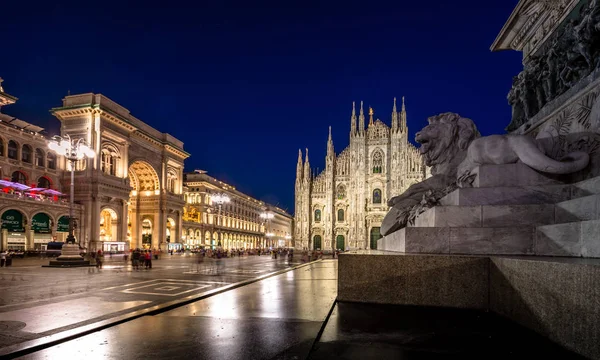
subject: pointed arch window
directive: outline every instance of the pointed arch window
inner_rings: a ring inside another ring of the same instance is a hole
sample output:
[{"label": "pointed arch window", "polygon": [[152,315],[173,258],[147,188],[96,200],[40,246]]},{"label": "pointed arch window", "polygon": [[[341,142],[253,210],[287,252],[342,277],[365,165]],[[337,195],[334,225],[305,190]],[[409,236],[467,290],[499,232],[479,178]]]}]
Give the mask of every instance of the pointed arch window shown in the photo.
[{"label": "pointed arch window", "polygon": [[320,222],[321,220],[321,211],[320,209],[316,209],[314,212],[314,216],[315,222]]},{"label": "pointed arch window", "polygon": [[374,189],[373,192],[373,196],[372,198],[373,204],[381,204],[382,202],[381,190],[379,189]]},{"label": "pointed arch window", "polygon": [[382,153],[378,149],[373,155],[373,173],[375,174],[379,174],[383,172],[383,157]]},{"label": "pointed arch window", "polygon": [[345,221],[345,213],[343,209],[339,209],[337,213],[337,220],[338,222],[342,222]]},{"label": "pointed arch window", "polygon": [[345,186],[340,184],[337,188],[336,193],[336,195],[337,199],[341,200],[345,198],[346,196],[346,190]]}]

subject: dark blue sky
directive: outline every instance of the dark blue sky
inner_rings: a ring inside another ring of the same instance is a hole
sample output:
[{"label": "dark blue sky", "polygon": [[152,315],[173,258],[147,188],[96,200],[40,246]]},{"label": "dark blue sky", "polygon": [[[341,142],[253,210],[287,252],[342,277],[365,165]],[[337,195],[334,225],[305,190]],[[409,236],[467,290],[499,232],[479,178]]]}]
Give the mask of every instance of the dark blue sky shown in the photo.
[{"label": "dark blue sky", "polygon": [[293,210],[295,167],[299,148],[309,148],[312,167],[323,168],[328,128],[331,124],[337,153],[347,146],[352,101],[363,101],[374,108],[377,116],[389,124],[393,97],[406,97],[410,139],[426,122],[426,117],[449,110],[474,119],[483,134],[501,133],[511,119],[506,97],[513,76],[521,70],[521,54],[516,52],[491,53],[489,48],[518,0],[396,1],[293,1],[261,2],[220,0],[185,2],[118,2],[80,1],[71,3],[18,1],[2,4],[0,74],[7,92],[21,99],[2,111],[47,128],[51,133],[60,126],[47,110],[59,105],[69,89],[73,93],[91,92],[102,93],[130,110],[132,114],[155,128],[181,139],[192,156],[186,162],[186,170],[202,169],[253,196]]}]

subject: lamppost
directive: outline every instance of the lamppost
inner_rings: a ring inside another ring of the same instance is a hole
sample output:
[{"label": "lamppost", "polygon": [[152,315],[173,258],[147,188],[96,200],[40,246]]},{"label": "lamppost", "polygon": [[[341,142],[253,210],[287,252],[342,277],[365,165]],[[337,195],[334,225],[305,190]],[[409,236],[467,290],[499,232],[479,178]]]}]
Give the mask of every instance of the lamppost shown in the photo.
[{"label": "lamppost", "polygon": [[[230,198],[227,194],[223,193],[219,193],[221,194],[216,194],[210,197],[212,201],[217,203],[218,205],[218,212],[217,225],[219,225],[218,223],[221,218],[221,210],[222,206],[224,203],[228,203],[230,202]],[[221,247],[221,232],[220,227],[217,227],[218,235],[218,244],[217,246]]]},{"label": "lamppost", "polygon": [[69,161],[71,169],[70,194],[69,213],[69,233],[67,237],[67,244],[63,245],[61,254],[58,258],[59,261],[66,262],[75,263],[83,261],[80,255],[79,245],[75,245],[73,213],[74,201],[74,174],[76,162],[86,157],[91,158],[95,158],[95,153],[87,144],[83,138],[77,139],[72,139],[67,133],[63,137],[59,136],[55,136],[49,141],[48,148],[57,154],[63,156]]},{"label": "lamppost", "polygon": [[273,236],[274,234],[268,232],[268,224],[269,220],[274,218],[274,214],[268,211],[268,208],[266,211],[260,214],[260,216],[265,222],[265,235],[267,238],[267,245],[268,247],[269,239],[269,238]]}]

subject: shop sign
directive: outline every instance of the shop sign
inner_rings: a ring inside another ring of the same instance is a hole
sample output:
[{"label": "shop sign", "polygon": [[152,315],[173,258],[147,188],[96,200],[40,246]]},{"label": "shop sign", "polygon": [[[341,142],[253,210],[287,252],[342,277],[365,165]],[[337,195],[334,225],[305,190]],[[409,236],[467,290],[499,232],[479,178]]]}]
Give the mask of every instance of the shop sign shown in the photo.
[{"label": "shop sign", "polygon": [[57,223],[57,232],[69,232],[69,217],[67,216],[63,216],[61,217],[60,217]]},{"label": "shop sign", "polygon": [[49,233],[51,232],[50,223],[50,218],[47,214],[43,213],[39,213],[32,217],[31,227],[33,231],[34,230],[35,233]]},{"label": "shop sign", "polygon": [[1,219],[2,223],[1,228],[6,229],[11,232],[24,232],[25,230],[23,224],[23,217],[22,213],[16,210],[8,210],[3,213]]}]

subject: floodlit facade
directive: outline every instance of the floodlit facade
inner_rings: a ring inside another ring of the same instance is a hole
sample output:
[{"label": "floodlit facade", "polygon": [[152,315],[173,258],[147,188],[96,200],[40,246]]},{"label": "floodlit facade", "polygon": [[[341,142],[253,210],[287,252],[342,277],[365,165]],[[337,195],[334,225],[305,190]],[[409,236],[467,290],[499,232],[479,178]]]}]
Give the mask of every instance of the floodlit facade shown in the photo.
[{"label": "floodlit facade", "polygon": [[416,148],[408,140],[408,129],[406,121],[406,110],[403,97],[400,111],[397,111],[395,98],[391,118],[391,128],[380,120],[374,118],[374,110],[369,108],[369,122],[366,127],[364,109],[361,101],[358,118],[353,104],[351,119],[350,144],[340,154],[335,153],[330,127],[327,144],[326,167],[322,172],[313,176],[309,161],[308,148],[303,162],[301,150],[298,156],[295,189],[295,230],[296,248],[307,248],[315,250],[354,249],[376,248],[377,241],[381,236],[379,230],[383,219],[388,210],[387,201],[391,197],[402,193],[411,185],[425,179],[428,174],[421,156]]}]

